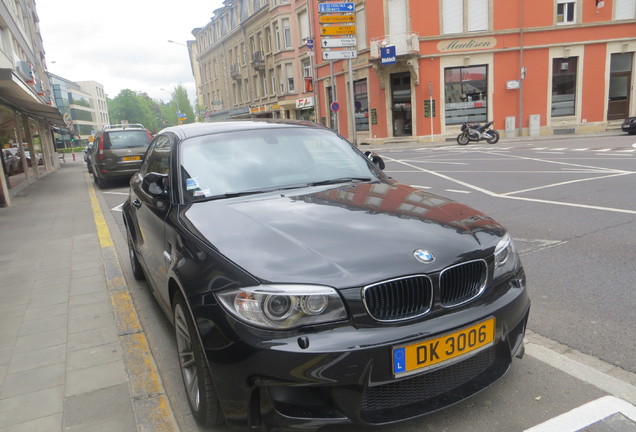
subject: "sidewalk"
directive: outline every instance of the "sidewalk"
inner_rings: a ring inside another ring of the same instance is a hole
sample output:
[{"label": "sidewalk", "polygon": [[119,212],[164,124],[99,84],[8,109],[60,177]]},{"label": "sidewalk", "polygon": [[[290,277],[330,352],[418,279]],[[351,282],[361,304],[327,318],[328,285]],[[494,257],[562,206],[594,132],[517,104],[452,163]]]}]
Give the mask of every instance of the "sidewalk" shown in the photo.
[{"label": "sidewalk", "polygon": [[75,162],[62,163],[60,168],[21,190],[13,199],[11,208],[0,208],[0,365],[0,432],[36,431],[40,432],[79,431],[174,431],[178,429],[129,294],[121,268],[91,182],[86,175],[85,165],[79,157]]}]

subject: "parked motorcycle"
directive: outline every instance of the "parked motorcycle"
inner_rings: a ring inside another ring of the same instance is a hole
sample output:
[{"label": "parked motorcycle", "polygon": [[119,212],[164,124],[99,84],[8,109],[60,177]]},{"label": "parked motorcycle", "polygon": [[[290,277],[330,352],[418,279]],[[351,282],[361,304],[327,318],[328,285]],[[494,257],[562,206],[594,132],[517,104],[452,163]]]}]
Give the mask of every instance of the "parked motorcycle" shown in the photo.
[{"label": "parked motorcycle", "polygon": [[500,137],[499,132],[491,127],[495,124],[491,121],[484,124],[464,122],[461,128],[461,132],[457,137],[457,143],[460,145],[466,145],[472,141],[477,142],[481,140],[485,140],[490,144],[494,144],[498,142]]},{"label": "parked motorcycle", "polygon": [[366,151],[364,154],[373,164],[381,170],[384,170],[385,166],[385,164],[383,160],[377,153],[369,151]]}]

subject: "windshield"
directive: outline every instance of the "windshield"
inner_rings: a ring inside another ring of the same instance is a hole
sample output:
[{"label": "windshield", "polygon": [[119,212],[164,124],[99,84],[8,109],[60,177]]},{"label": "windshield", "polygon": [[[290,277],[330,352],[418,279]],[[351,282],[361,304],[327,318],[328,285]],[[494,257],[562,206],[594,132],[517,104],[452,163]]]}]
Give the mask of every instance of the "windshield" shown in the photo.
[{"label": "windshield", "polygon": [[150,140],[148,133],[144,130],[129,130],[125,131],[111,131],[105,133],[105,149],[120,149],[140,147],[144,148],[148,147]]},{"label": "windshield", "polygon": [[331,131],[304,127],[300,128],[281,128],[231,132],[191,138],[183,142],[180,152],[181,172],[181,181],[185,202],[307,186],[343,182],[377,180],[376,176],[365,159],[346,141]]}]

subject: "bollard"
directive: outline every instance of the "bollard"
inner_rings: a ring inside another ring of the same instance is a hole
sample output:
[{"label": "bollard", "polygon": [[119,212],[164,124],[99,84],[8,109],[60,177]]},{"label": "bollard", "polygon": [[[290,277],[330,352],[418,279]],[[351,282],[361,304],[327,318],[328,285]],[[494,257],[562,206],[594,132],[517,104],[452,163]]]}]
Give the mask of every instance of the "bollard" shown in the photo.
[{"label": "bollard", "polygon": [[72,160],[75,161],[76,159],[75,160],[76,157],[74,151],[72,154]]}]

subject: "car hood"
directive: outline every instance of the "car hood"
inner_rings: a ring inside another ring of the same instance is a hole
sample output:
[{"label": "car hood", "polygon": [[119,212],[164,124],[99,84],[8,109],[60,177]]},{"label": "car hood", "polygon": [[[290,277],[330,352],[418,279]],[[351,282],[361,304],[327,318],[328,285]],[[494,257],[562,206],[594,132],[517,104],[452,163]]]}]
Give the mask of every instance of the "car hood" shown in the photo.
[{"label": "car hood", "polygon": [[[492,250],[503,233],[503,228],[484,214],[462,204],[401,184],[380,182],[351,184],[340,187],[302,189],[303,193],[292,194],[280,193],[211,201],[192,204],[182,213],[182,221],[195,235],[252,275],[265,282],[279,282],[323,284],[340,288],[358,286],[403,275],[434,272],[454,263],[492,254]],[[423,249],[435,255],[434,263],[424,264],[415,259],[414,250]]]}]

